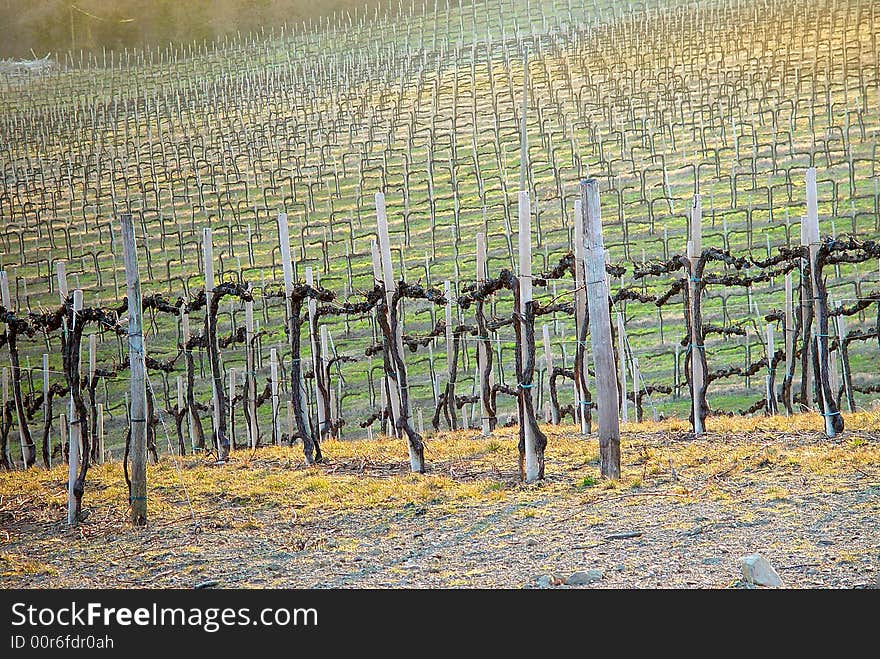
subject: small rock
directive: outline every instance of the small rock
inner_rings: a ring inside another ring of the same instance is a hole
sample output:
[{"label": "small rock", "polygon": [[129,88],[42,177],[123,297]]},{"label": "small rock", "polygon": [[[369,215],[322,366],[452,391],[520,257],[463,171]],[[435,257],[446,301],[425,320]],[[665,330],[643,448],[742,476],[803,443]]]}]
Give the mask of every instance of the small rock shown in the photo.
[{"label": "small rock", "polygon": [[576,586],[579,585],[586,585],[602,579],[604,575],[603,571],[599,569],[592,569],[584,571],[578,571],[571,574],[565,581],[566,585]]},{"label": "small rock", "polygon": [[770,587],[777,587],[782,586],[782,581],[778,574],[766,558],[759,554],[751,554],[741,558],[740,563],[744,580],[749,583]]},{"label": "small rock", "polygon": [[624,572],[625,570],[625,565],[623,564],[618,564],[615,569],[618,571],[616,572]]},{"label": "small rock", "polygon": [[833,545],[834,544],[834,540],[829,537],[825,536],[822,536],[817,542],[818,545],[825,546]]},{"label": "small rock", "polygon": [[526,542],[526,546],[532,547],[533,546],[537,546],[538,542],[534,539],[528,539]]},{"label": "small rock", "polygon": [[722,563],[722,559],[717,557],[709,557],[711,558],[706,558],[701,561],[705,565],[718,565]]},{"label": "small rock", "polygon": [[546,574],[540,576],[535,579],[537,586],[541,588],[548,588],[552,586],[555,579],[554,575]]},{"label": "small rock", "polygon": [[202,589],[211,588],[217,586],[219,582],[216,580],[208,580],[195,585],[194,588],[197,589]]}]

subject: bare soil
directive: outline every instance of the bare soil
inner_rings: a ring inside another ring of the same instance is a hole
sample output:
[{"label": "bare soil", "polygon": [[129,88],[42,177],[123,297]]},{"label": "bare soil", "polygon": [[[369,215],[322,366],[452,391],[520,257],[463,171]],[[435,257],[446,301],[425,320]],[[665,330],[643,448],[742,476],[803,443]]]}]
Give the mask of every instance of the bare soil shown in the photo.
[{"label": "bare soil", "polygon": [[[743,582],[739,558],[754,551],[768,558],[788,588],[875,588],[880,574],[880,437],[876,431],[860,429],[830,440],[815,432],[716,434],[697,440],[665,431],[627,434],[624,440],[624,472],[620,483],[604,483],[597,478],[594,440],[549,438],[547,479],[539,485],[519,484],[512,443],[484,452],[466,447],[486,440],[449,440],[454,449],[445,450],[441,440],[432,441],[429,476],[407,476],[402,445],[389,441],[309,470],[277,459],[279,448],[252,455],[236,476],[191,458],[183,464],[193,511],[174,488],[157,485],[158,495],[171,503],[145,529],[132,528],[123,509],[100,501],[101,476],[91,486],[92,507],[86,520],[74,531],[64,524],[56,477],[11,494],[10,473],[0,501],[0,587],[51,588],[67,587],[413,588],[529,588],[545,584],[565,589],[564,579],[577,570],[601,569],[603,578],[579,588],[669,588],[710,589],[753,586]],[[308,478],[315,490],[341,483],[323,502],[212,493],[212,478],[234,477],[238,483],[256,470],[270,477]],[[381,500],[383,489],[368,503],[344,499],[352,487],[391,487],[395,493],[422,486],[417,479],[430,479],[431,492],[405,500]],[[202,492],[196,484],[208,480]]]}]

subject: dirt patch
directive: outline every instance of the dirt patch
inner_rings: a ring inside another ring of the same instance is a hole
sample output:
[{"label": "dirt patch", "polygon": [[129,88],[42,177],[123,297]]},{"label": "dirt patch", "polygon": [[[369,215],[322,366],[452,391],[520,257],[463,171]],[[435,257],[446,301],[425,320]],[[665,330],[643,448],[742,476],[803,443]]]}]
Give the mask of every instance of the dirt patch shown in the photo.
[{"label": "dirt patch", "polygon": [[[623,478],[614,484],[599,479],[596,440],[578,437],[571,428],[551,429],[546,482],[531,486],[518,483],[513,433],[482,440],[460,433],[429,442],[430,470],[424,477],[407,474],[404,444],[391,440],[328,445],[329,463],[308,469],[299,464],[295,448],[270,448],[235,456],[227,469],[215,469],[188,457],[179,469],[170,458],[150,469],[151,524],[143,530],[128,525],[116,464],[98,468],[84,502],[89,515],[75,531],[64,525],[63,482],[55,472],[0,474],[0,586],[39,588],[78,587],[193,587],[211,580],[219,587],[362,588],[536,587],[549,582],[561,588],[742,588],[739,557],[758,551],[772,563],[788,588],[874,588],[880,571],[880,436],[868,423],[831,441],[811,430],[716,432],[696,441],[670,428],[642,427],[624,434]],[[583,586],[558,585],[573,572],[592,570],[602,576]]]}]

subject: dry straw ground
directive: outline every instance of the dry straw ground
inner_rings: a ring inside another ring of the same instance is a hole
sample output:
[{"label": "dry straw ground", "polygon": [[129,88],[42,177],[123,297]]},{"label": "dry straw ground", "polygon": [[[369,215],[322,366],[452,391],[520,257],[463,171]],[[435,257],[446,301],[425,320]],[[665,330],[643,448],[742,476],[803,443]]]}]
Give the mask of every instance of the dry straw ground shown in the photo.
[{"label": "dry straw ground", "polygon": [[404,443],[390,439],[327,443],[328,463],[304,469],[298,446],[235,452],[229,465],[217,469],[198,457],[163,460],[148,470],[150,526],[137,530],[127,522],[126,489],[119,462],[91,469],[85,499],[88,518],[74,531],[64,525],[65,468],[0,474],[0,587],[54,588],[59,587],[409,587],[534,587],[545,574],[554,585],[576,570],[599,569],[603,577],[584,588],[742,588],[738,557],[755,551],[769,558],[789,588],[875,587],[880,571],[880,411],[846,415],[847,432],[829,441],[819,432],[819,416],[712,419],[706,437],[694,441],[680,419],[623,427],[623,476],[618,483],[599,479],[597,441],[577,435],[572,427],[548,427],[547,479],[538,486],[524,486],[517,481],[515,429],[499,429],[491,439],[474,439],[474,432],[443,433],[428,443],[429,474],[408,475]]}]

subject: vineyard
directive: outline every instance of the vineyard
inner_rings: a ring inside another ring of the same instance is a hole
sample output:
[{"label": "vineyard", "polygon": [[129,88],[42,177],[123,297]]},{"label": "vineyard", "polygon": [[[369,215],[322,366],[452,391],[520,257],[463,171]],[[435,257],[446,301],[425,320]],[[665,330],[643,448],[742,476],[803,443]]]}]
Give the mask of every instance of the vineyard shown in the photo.
[{"label": "vineyard", "polygon": [[728,417],[814,416],[829,442],[858,418],[856,431],[875,442],[880,368],[880,3],[864,0],[737,0],[614,2],[602,0],[448,0],[333,15],[330,19],[198,43],[71,54],[0,67],[0,254],[2,394],[0,469],[69,465],[70,523],[89,505],[89,466],[121,462],[135,523],[147,519],[139,451],[154,465],[193,454],[230,469],[236,452],[297,445],[298,464],[333,464],[347,440],[395,439],[410,472],[431,474],[433,437],[517,438],[518,480],[540,482],[560,431],[599,439],[600,476],[621,477],[620,436],[643,422],[678,424],[693,439]]}]

